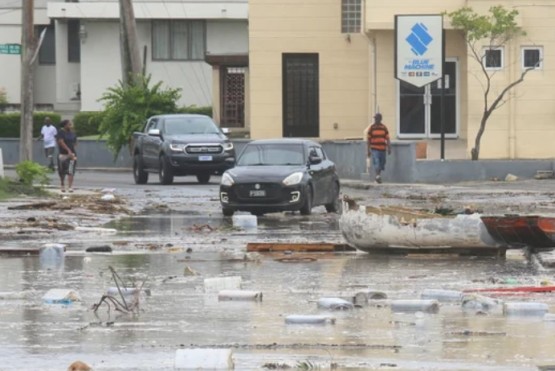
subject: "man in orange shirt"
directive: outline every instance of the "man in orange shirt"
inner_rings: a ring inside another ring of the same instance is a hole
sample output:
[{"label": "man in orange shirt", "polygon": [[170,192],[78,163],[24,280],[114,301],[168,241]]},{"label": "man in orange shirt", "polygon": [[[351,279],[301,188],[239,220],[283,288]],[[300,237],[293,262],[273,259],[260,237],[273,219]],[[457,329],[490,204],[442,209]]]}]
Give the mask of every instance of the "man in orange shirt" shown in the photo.
[{"label": "man in orange shirt", "polygon": [[372,167],[373,167],[376,174],[376,183],[382,183],[381,172],[385,169],[386,157],[386,149],[388,154],[391,154],[391,150],[389,134],[387,127],[382,122],[382,116],[379,112],[374,115],[374,122],[367,131],[368,154],[371,158]]}]

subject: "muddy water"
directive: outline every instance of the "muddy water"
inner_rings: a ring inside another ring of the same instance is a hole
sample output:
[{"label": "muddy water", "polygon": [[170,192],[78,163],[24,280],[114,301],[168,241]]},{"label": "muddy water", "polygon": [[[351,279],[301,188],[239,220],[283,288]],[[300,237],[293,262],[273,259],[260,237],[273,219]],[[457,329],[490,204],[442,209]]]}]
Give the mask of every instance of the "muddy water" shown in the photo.
[{"label": "muddy water", "polygon": [[[371,305],[345,312],[331,312],[318,309],[315,302],[318,298],[356,293],[370,288],[383,291],[392,299],[416,299],[425,288],[464,289],[491,286],[493,281],[500,285],[531,284],[554,278],[534,270],[519,252],[511,251],[506,260],[448,256],[376,256],[354,253],[332,254],[311,254],[312,260],[283,260],[281,254],[261,255],[253,261],[236,261],[208,246],[222,247],[222,242],[237,246],[255,238],[282,236],[281,225],[273,217],[261,218],[257,231],[248,233],[230,228],[229,220],[205,219],[192,215],[131,219],[110,225],[122,231],[115,236],[97,238],[107,244],[125,238],[140,243],[155,233],[160,241],[182,241],[184,246],[195,240],[193,252],[163,250],[135,252],[117,245],[113,254],[85,254],[82,247],[91,244],[94,236],[72,241],[63,263],[50,269],[42,268],[38,257],[0,258],[0,290],[8,298],[0,299],[0,370],[25,369],[60,370],[76,359],[84,360],[98,369],[172,370],[176,349],[195,347],[232,347],[237,370],[262,369],[264,365],[290,365],[306,362],[328,369],[334,363],[339,369],[468,370],[533,370],[537,364],[555,364],[555,323],[532,317],[505,317],[498,308],[485,317],[464,312],[458,304],[443,304],[437,314],[393,314],[387,305]],[[145,279],[152,296],[144,298],[140,314],[131,316],[108,312],[105,306],[95,316],[90,308],[113,283],[109,265],[127,280],[139,282]],[[241,275],[244,289],[263,291],[263,302],[219,302],[216,294],[204,293],[204,278]],[[287,234],[316,240],[333,232],[334,222],[321,215],[311,219],[291,216]],[[41,302],[42,295],[50,288],[71,288],[80,293],[83,302],[67,306],[47,305]],[[326,314],[337,319],[334,325],[285,325],[284,317],[290,314]],[[550,293],[502,298],[507,301],[541,301],[549,304],[551,312],[555,312],[555,297]],[[197,234],[191,233],[191,225],[209,224],[219,231]],[[184,276],[185,268],[198,272],[197,276]]]}]

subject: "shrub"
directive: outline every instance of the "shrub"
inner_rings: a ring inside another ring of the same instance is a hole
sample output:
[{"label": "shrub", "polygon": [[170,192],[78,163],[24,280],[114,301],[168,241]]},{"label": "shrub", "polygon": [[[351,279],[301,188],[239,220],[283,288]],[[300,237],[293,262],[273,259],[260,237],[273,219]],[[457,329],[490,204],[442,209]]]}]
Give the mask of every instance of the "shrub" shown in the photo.
[{"label": "shrub", "polygon": [[35,162],[27,160],[22,162],[18,163],[15,168],[21,182],[26,185],[33,185],[35,182],[43,186],[49,183],[49,179],[48,174],[51,171],[46,167],[41,165]]},{"label": "shrub", "polygon": [[154,115],[177,112],[176,102],[180,97],[180,89],[163,89],[161,81],[150,87],[151,77],[142,76],[135,82],[130,82],[127,86],[120,80],[117,86],[109,88],[99,100],[105,104],[101,125],[99,129],[101,136],[107,136],[107,145],[112,151],[116,157],[124,146],[128,145],[134,132],[141,130],[147,118]]},{"label": "shrub", "polygon": [[194,105],[190,105],[192,106],[185,106],[178,109],[178,113],[179,113],[200,114],[205,115],[212,117],[213,111],[211,106],[206,106],[198,107]]},{"label": "shrub", "polygon": [[103,117],[103,112],[80,112],[75,115],[73,119],[75,131],[79,137],[94,135],[100,134],[99,128],[101,124]]},{"label": "shrub", "polygon": [[0,87],[0,112],[4,112],[5,109],[8,103],[7,98],[7,94],[4,88],[2,87]]},{"label": "shrub", "polygon": [[[20,124],[21,116],[19,112],[15,113],[0,113],[0,137],[7,138],[20,138]],[[57,123],[61,121],[61,117],[59,114],[52,112],[35,112],[33,115],[33,137],[37,137],[40,135],[40,131],[44,123],[44,118],[48,116],[51,118],[53,123],[58,127]]]}]

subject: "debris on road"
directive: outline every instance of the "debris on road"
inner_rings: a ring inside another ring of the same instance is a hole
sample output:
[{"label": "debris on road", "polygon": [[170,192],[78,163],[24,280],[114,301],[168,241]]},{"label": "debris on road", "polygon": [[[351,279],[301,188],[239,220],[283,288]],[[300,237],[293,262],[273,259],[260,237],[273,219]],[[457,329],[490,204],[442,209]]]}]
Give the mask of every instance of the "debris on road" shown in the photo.
[{"label": "debris on road", "polygon": [[327,323],[331,324],[335,324],[336,320],[334,317],[327,316],[323,315],[289,315],[285,317],[285,323],[288,324],[327,324]]},{"label": "debris on road", "polygon": [[48,304],[59,304],[68,305],[74,302],[81,301],[79,294],[75,291],[70,289],[50,289],[42,298],[43,303]]},{"label": "debris on road", "polygon": [[261,252],[284,251],[291,251],[302,252],[306,251],[315,252],[331,252],[352,251],[356,250],[346,244],[332,243],[289,243],[255,242],[247,243],[247,252]]},{"label": "debris on road", "polygon": [[262,292],[258,291],[240,290],[223,290],[218,293],[218,300],[221,301],[262,301],[263,296]]}]

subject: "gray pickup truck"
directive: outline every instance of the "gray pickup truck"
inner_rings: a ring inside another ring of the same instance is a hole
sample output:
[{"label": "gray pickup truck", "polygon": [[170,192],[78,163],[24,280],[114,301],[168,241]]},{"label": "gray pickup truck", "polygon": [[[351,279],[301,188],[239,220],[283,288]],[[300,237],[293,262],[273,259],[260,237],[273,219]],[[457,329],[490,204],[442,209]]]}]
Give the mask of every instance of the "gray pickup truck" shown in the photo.
[{"label": "gray pickup truck", "polygon": [[160,182],[165,185],[173,183],[174,176],[196,175],[198,182],[204,184],[209,182],[211,175],[220,174],[235,165],[235,152],[234,147],[222,130],[208,116],[192,114],[168,114],[154,116],[148,119],[142,132],[134,132],[133,137],[133,176],[136,184],[145,184],[148,180],[149,173],[158,173]]}]

